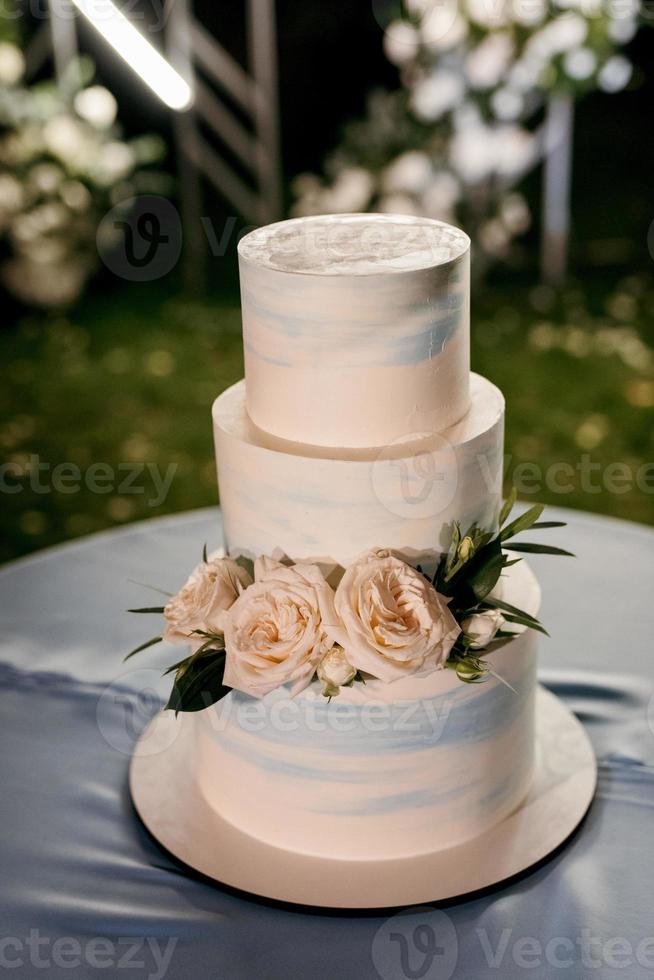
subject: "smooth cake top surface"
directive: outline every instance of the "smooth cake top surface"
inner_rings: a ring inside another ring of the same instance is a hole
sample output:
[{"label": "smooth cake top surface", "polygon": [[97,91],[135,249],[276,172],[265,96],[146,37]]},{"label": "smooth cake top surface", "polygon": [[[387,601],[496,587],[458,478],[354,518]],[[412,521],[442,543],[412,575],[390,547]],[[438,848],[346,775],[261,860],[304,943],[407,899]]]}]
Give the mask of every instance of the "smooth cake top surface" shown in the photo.
[{"label": "smooth cake top surface", "polygon": [[240,258],[265,268],[288,273],[328,276],[365,275],[416,271],[443,265],[465,255],[471,242],[463,231],[446,223],[423,217],[386,214],[336,214],[298,218],[264,226],[243,237],[238,246]]}]

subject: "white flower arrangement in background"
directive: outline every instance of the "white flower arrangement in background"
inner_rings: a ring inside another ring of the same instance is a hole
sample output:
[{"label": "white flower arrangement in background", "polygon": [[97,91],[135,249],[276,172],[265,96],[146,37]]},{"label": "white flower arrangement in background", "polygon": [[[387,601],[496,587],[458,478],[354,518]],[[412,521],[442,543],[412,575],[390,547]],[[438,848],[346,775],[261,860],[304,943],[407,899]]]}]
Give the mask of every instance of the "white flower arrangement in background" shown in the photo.
[{"label": "white flower arrangement in background", "polygon": [[116,124],[117,104],[110,91],[93,82],[94,66],[86,59],[80,59],[70,66],[67,84],[58,86],[52,81],[25,84],[23,58],[16,44],[0,42],[0,167],[0,236],[3,244],[0,277],[4,286],[26,304],[50,308],[65,307],[75,300],[98,265],[96,236],[102,217],[114,205],[143,191],[165,193],[168,189],[167,178],[149,168],[163,157],[164,143],[155,135],[124,141]]},{"label": "white flower arrangement in background", "polygon": [[[512,239],[529,227],[530,217],[526,201],[514,187],[543,156],[544,142],[535,125],[537,111],[554,91],[579,95],[596,88],[614,94],[630,83],[633,69],[627,57],[617,50],[635,35],[640,20],[637,0],[616,4],[591,0],[403,0],[400,17],[385,26],[384,51],[400,71],[401,89],[387,93],[372,93],[367,118],[347,125],[343,144],[326,160],[325,179],[303,174],[295,182],[295,215],[349,211],[409,212],[464,225],[490,259],[507,256]],[[506,218],[520,209],[518,223]]]}]

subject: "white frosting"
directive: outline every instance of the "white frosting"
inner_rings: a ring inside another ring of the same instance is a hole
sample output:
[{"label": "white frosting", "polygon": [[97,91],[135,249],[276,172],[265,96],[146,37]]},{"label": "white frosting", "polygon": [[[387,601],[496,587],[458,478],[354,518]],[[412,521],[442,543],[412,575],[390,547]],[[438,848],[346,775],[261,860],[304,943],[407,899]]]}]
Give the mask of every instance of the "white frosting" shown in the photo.
[{"label": "white frosting", "polygon": [[245,411],[245,390],[243,381],[224,392],[212,406],[221,501],[227,547],[231,554],[254,556],[281,551],[295,559],[306,558],[349,564],[360,552],[372,547],[390,547],[409,558],[427,559],[447,547],[452,521],[459,520],[465,529],[475,522],[491,528],[499,510],[502,483],[504,400],[499,390],[483,377],[471,375],[471,408],[464,418],[448,430],[410,444],[397,444],[382,450],[330,450],[280,441],[255,428]]},{"label": "white frosting", "polygon": [[297,219],[268,226],[244,236],[239,245],[248,412],[256,425],[283,439],[331,447],[380,446],[448,428],[465,414],[469,405],[469,239],[456,228],[429,219],[384,215],[336,215]]},{"label": "white frosting", "polygon": [[335,214],[293,219],[263,226],[244,237],[239,244],[239,257],[264,267],[280,271],[332,276],[381,274],[387,272],[425,269],[452,261],[467,252],[470,244],[467,236],[459,228],[428,218],[402,215],[361,213],[357,214]]},{"label": "white frosting", "polygon": [[[529,789],[533,765],[536,634],[527,630],[487,658],[492,667],[514,690],[493,676],[480,685],[464,685],[451,670],[439,670],[423,678],[406,678],[388,685],[374,680],[344,690],[328,704],[315,684],[293,700],[284,689],[273,692],[261,703],[237,692],[192,719],[197,726],[196,779],[206,799],[221,815],[249,834],[281,848],[307,854],[344,859],[390,859],[420,854],[455,845],[480,834],[516,808]],[[537,615],[540,599],[538,584],[524,562],[508,571],[504,592],[508,600]]]},{"label": "white frosting", "polygon": [[[249,234],[239,244],[247,386],[243,381],[224,392],[213,405],[213,421],[226,545],[232,555],[286,554],[292,558],[347,565],[368,548],[385,547],[429,568],[449,543],[452,522],[493,528],[500,505],[503,463],[504,399],[486,379],[469,373],[469,240],[457,229],[421,218],[373,215],[336,215],[278,223]],[[465,685],[449,669],[386,684],[373,680],[345,689],[329,704],[315,682],[294,700],[283,687],[259,702],[237,692],[188,720],[196,728],[195,777],[206,800],[239,829],[285,850],[348,860],[398,858],[452,846],[478,835],[511,812],[528,792],[533,765],[536,634],[526,631],[488,656],[495,675],[481,685]],[[505,573],[502,597],[536,615],[541,601],[538,585],[524,562]]]}]

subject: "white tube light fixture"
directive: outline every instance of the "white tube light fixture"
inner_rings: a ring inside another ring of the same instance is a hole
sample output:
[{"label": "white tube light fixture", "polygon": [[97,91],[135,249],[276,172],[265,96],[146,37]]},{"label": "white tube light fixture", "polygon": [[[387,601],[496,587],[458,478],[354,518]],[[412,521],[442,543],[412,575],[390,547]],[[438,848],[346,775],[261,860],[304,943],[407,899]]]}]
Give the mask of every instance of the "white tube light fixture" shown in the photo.
[{"label": "white tube light fixture", "polygon": [[191,88],[187,82],[132,24],[111,0],[73,0],[74,5],[96,30],[114,49],[151,90],[170,108],[177,111],[183,111],[189,108],[194,100]]}]

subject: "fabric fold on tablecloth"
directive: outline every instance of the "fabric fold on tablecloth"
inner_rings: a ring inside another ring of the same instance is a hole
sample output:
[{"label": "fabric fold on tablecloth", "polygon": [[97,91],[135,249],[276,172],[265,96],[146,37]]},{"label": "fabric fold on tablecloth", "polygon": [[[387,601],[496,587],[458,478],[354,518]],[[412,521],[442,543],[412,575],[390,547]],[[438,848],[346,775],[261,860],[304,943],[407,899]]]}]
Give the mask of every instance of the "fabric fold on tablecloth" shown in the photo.
[{"label": "fabric fold on tablecloth", "polygon": [[[164,852],[143,828],[130,803],[127,782],[129,755],[135,738],[162,702],[146,686],[87,684],[62,674],[25,671],[0,663],[0,786],[0,888],[2,915],[0,954],[11,966],[11,976],[33,980],[35,976],[92,978],[99,975],[177,980],[331,980],[335,977],[387,980],[378,955],[387,933],[402,931],[409,919],[389,920],[390,914],[312,914],[241,897],[205,880]],[[654,787],[650,699],[644,680],[547,671],[547,686],[565,699],[585,722],[601,759],[598,795],[580,832],[548,862],[502,890],[440,908],[436,922],[453,929],[456,956],[453,972],[425,973],[425,977],[517,980],[526,976],[551,980],[552,976],[651,979],[654,963],[652,908]],[[61,965],[79,950],[79,966]],[[49,967],[34,966],[34,954]]]}]

